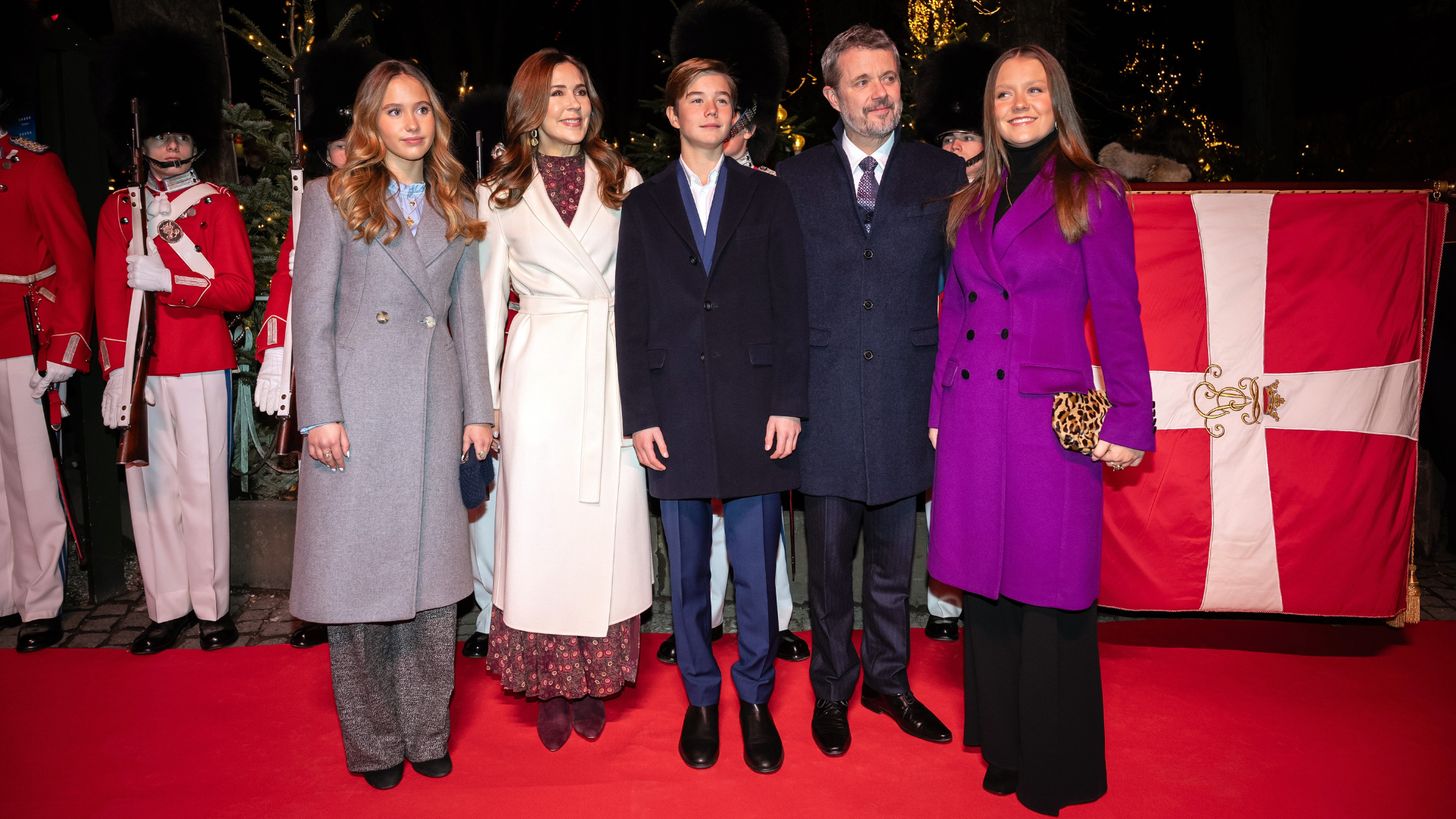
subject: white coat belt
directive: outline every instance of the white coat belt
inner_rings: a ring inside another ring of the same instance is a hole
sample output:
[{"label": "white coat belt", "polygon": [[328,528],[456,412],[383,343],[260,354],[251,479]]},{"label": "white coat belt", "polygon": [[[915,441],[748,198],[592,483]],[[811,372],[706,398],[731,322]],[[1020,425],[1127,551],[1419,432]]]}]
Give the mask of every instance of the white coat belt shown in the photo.
[{"label": "white coat belt", "polygon": [[614,300],[610,298],[588,299],[519,295],[519,313],[526,315],[558,315],[585,313],[587,318],[587,342],[585,352],[585,376],[579,475],[579,502],[598,503],[601,497],[601,478],[604,458],[603,443],[607,394],[608,357],[613,354],[610,345],[614,313]]}]

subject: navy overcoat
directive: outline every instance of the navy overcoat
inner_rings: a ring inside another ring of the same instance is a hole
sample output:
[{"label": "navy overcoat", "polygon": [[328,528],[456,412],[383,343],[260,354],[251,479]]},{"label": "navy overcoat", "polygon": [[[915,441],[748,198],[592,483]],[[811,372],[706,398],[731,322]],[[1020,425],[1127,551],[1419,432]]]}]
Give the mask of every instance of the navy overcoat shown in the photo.
[{"label": "navy overcoat", "polygon": [[679,188],[680,165],[678,161],[631,192],[623,207],[617,258],[616,321],[618,369],[625,435],[660,426],[670,455],[664,472],[648,471],[649,492],[661,499],[734,498],[795,489],[800,480],[798,455],[774,461],[764,449],[765,428],[771,414],[803,418],[808,413],[807,316],[803,247],[798,221],[786,187],[776,178],[725,159],[717,182],[725,187],[710,270],[705,272]]},{"label": "navy overcoat", "polygon": [[937,295],[946,257],[945,227],[949,196],[965,183],[964,162],[952,153],[897,135],[882,175],[871,231],[867,236],[857,210],[848,159],[840,144],[841,126],[835,126],[836,139],[778,164],[779,177],[789,186],[803,231],[809,290],[810,362],[809,412],[799,444],[805,493],[840,497],[876,505],[919,494],[931,484],[933,460],[926,423],[937,340]]}]

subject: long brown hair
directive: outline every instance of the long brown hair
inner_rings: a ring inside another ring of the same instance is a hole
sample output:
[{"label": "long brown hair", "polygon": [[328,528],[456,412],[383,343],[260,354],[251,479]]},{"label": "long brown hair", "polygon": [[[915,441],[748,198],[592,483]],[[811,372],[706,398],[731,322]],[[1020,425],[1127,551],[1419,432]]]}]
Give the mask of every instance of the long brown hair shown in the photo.
[{"label": "long brown hair", "polygon": [[554,48],[545,48],[528,57],[520,66],[511,84],[506,104],[504,152],[495,160],[483,183],[493,190],[492,198],[494,206],[508,208],[517,205],[533,179],[534,150],[530,143],[530,132],[540,127],[546,117],[553,69],[566,62],[577,68],[584,80],[591,109],[582,149],[598,171],[598,198],[610,209],[620,209],[626,196],[624,186],[628,166],[624,158],[601,137],[603,118],[602,103],[585,65],[577,59]]},{"label": "long brown hair", "polygon": [[451,122],[437,92],[423,72],[411,63],[387,59],[368,73],[360,85],[353,107],[353,122],[346,139],[347,161],[329,176],[329,193],[349,228],[359,238],[370,243],[383,234],[382,242],[388,244],[398,236],[402,227],[401,220],[387,208],[388,186],[393,177],[384,163],[387,150],[379,133],[377,124],[389,81],[402,74],[416,80],[426,89],[435,124],[435,139],[425,158],[425,177],[427,184],[427,200],[447,221],[446,241],[463,236],[467,241],[480,240],[485,235],[485,224],[467,213],[466,206],[476,204],[473,189],[462,183],[464,168],[450,150]]},{"label": "long brown hair", "polygon": [[994,211],[1009,165],[1006,147],[995,118],[995,93],[997,76],[1003,64],[1014,57],[1038,60],[1045,70],[1052,102],[1057,138],[1051,152],[1054,156],[1053,183],[1055,207],[1061,233],[1068,243],[1078,242],[1089,229],[1087,194],[1097,185],[1104,184],[1117,189],[1113,175],[1094,160],[1087,144],[1080,118],[1076,111],[1065,70],[1051,53],[1038,45],[1023,45],[1006,50],[994,63],[987,77],[983,99],[984,146],[981,175],[954,195],[950,202],[947,225],[947,240],[953,247],[957,231],[966,219],[974,212],[983,220]]}]

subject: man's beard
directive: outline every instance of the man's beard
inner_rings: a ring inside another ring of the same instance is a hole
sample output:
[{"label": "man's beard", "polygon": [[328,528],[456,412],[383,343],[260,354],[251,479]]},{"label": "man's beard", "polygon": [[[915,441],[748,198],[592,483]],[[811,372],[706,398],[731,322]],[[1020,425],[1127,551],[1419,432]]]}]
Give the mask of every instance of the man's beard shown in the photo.
[{"label": "man's beard", "polygon": [[[892,133],[898,125],[903,111],[903,102],[893,103],[893,115],[885,118],[883,125],[873,124],[869,115],[863,107],[854,115],[847,117],[849,124],[853,130],[866,135],[877,138],[885,137]],[[869,103],[866,108],[878,108],[890,103],[888,98],[880,98]]]}]

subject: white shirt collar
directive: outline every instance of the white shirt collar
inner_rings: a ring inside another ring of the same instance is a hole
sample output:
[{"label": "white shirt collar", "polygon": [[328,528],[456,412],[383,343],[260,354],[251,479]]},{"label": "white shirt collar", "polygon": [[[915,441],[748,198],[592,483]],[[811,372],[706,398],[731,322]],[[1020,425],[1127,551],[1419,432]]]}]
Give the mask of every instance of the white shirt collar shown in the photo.
[{"label": "white shirt collar", "polygon": [[712,188],[716,183],[720,172],[723,166],[724,157],[721,154],[719,159],[710,173],[706,184],[700,182],[695,172],[690,169],[680,156],[679,161],[680,164],[690,185],[699,188],[707,187]]},{"label": "white shirt collar", "polygon": [[867,154],[854,144],[847,130],[841,136],[841,144],[849,161],[850,166],[857,180],[861,172],[860,163],[867,156],[873,156],[876,161],[875,173],[877,182],[882,179],[883,170],[893,147],[897,134],[894,130],[885,142],[871,154]]}]

